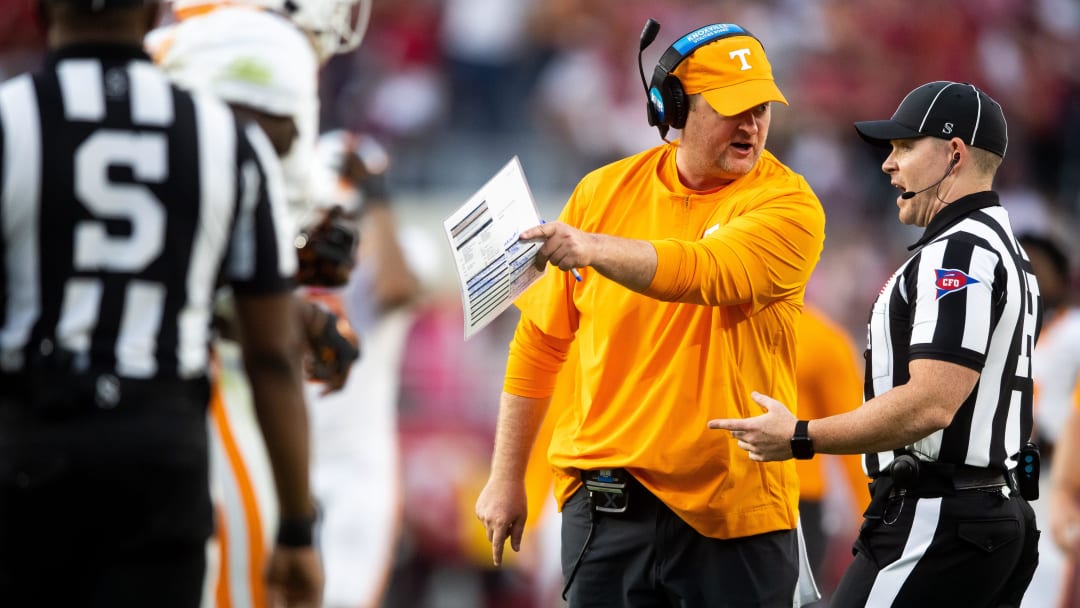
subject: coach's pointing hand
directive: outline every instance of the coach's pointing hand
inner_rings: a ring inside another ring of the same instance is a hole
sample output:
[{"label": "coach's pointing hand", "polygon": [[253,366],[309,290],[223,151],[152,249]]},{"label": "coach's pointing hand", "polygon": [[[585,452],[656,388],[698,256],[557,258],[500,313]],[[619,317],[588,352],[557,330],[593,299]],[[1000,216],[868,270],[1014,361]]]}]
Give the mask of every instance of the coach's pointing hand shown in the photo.
[{"label": "coach's pointing hand", "polygon": [[541,224],[523,231],[520,235],[520,240],[544,240],[534,263],[537,270],[543,271],[548,262],[564,271],[590,266],[593,262],[592,255],[596,235],[584,232],[562,222],[555,221]]},{"label": "coach's pointing hand", "polygon": [[548,262],[564,271],[573,272],[577,269],[590,268],[601,275],[637,292],[644,292],[652,282],[657,266],[657,252],[651,241],[632,239],[601,233],[585,232],[562,222],[554,221],[530,228],[520,233],[520,241],[544,240],[534,263],[537,270],[543,271]]},{"label": "coach's pointing hand", "polygon": [[762,415],[741,419],[715,419],[708,421],[708,428],[713,429],[728,430],[737,441],[737,445],[748,452],[752,461],[780,461],[792,458],[791,440],[797,420],[782,402],[754,391],[751,397],[766,410]]}]

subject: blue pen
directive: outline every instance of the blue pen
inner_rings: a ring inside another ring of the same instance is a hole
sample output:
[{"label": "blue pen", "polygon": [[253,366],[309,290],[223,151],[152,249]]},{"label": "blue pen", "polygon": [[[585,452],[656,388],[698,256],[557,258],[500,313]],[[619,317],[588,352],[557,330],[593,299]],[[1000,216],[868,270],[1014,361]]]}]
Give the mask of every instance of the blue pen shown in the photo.
[{"label": "blue pen", "polygon": [[[583,279],[582,277],[576,268],[571,268],[570,271],[573,276],[577,282],[581,282]],[[546,224],[546,220],[541,219],[541,224]]]}]

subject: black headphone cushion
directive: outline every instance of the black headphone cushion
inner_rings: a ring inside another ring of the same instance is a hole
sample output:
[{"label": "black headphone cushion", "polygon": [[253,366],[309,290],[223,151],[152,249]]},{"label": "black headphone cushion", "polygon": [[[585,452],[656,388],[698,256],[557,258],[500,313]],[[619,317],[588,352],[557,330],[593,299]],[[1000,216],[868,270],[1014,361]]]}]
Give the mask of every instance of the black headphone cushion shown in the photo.
[{"label": "black headphone cushion", "polygon": [[665,96],[668,107],[666,111],[669,123],[672,128],[678,129],[682,129],[685,125],[689,110],[689,100],[681,83],[677,77],[669,75],[664,84]]}]

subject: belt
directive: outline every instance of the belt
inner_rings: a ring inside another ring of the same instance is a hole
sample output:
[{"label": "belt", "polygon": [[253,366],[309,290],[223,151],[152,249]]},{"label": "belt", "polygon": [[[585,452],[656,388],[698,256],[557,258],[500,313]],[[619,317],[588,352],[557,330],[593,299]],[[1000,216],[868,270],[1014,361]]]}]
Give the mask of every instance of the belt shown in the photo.
[{"label": "belt", "polygon": [[[972,471],[958,472],[954,474],[952,481],[952,489],[956,492],[994,488],[1008,485],[1006,474],[998,470],[970,467]],[[939,491],[934,491],[932,487],[923,489],[917,488],[912,489],[899,487],[894,484],[889,495],[892,496],[907,495],[911,489],[911,494],[916,494],[923,497],[949,495],[949,492]]]},{"label": "belt", "polygon": [[996,487],[1007,485],[1007,479],[1004,472],[998,469],[965,466],[958,467],[954,473],[953,480],[954,489],[958,491]]},{"label": "belt", "polygon": [[885,503],[888,498],[901,495],[926,498],[952,496],[959,492],[998,488],[1010,485],[1006,471],[999,469],[920,461],[909,455],[903,455],[896,458],[893,463],[870,484],[872,499],[864,515],[866,519],[880,519],[884,511]]}]

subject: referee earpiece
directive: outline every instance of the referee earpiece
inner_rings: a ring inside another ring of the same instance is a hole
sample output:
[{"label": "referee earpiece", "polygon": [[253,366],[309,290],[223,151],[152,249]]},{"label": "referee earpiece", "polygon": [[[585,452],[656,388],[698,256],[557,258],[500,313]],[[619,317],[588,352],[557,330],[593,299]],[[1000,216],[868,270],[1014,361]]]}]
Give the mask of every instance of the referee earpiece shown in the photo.
[{"label": "referee earpiece", "polygon": [[955,152],[952,157],[950,161],[947,169],[946,176],[952,173],[953,170],[960,160],[960,156],[959,152]]},{"label": "referee earpiece", "polygon": [[647,85],[642,64],[642,53],[647,46],[653,42],[660,28],[659,23],[649,18],[642,32],[639,47],[638,63],[642,82],[647,94],[647,116],[649,125],[658,127],[662,139],[667,141],[666,136],[669,128],[680,129],[684,127],[689,110],[688,97],[679,79],[672,73],[682,61],[700,47],[729,36],[754,36],[749,32],[736,24],[711,24],[695,30],[676,40],[662,55],[654,69],[651,80]]}]

